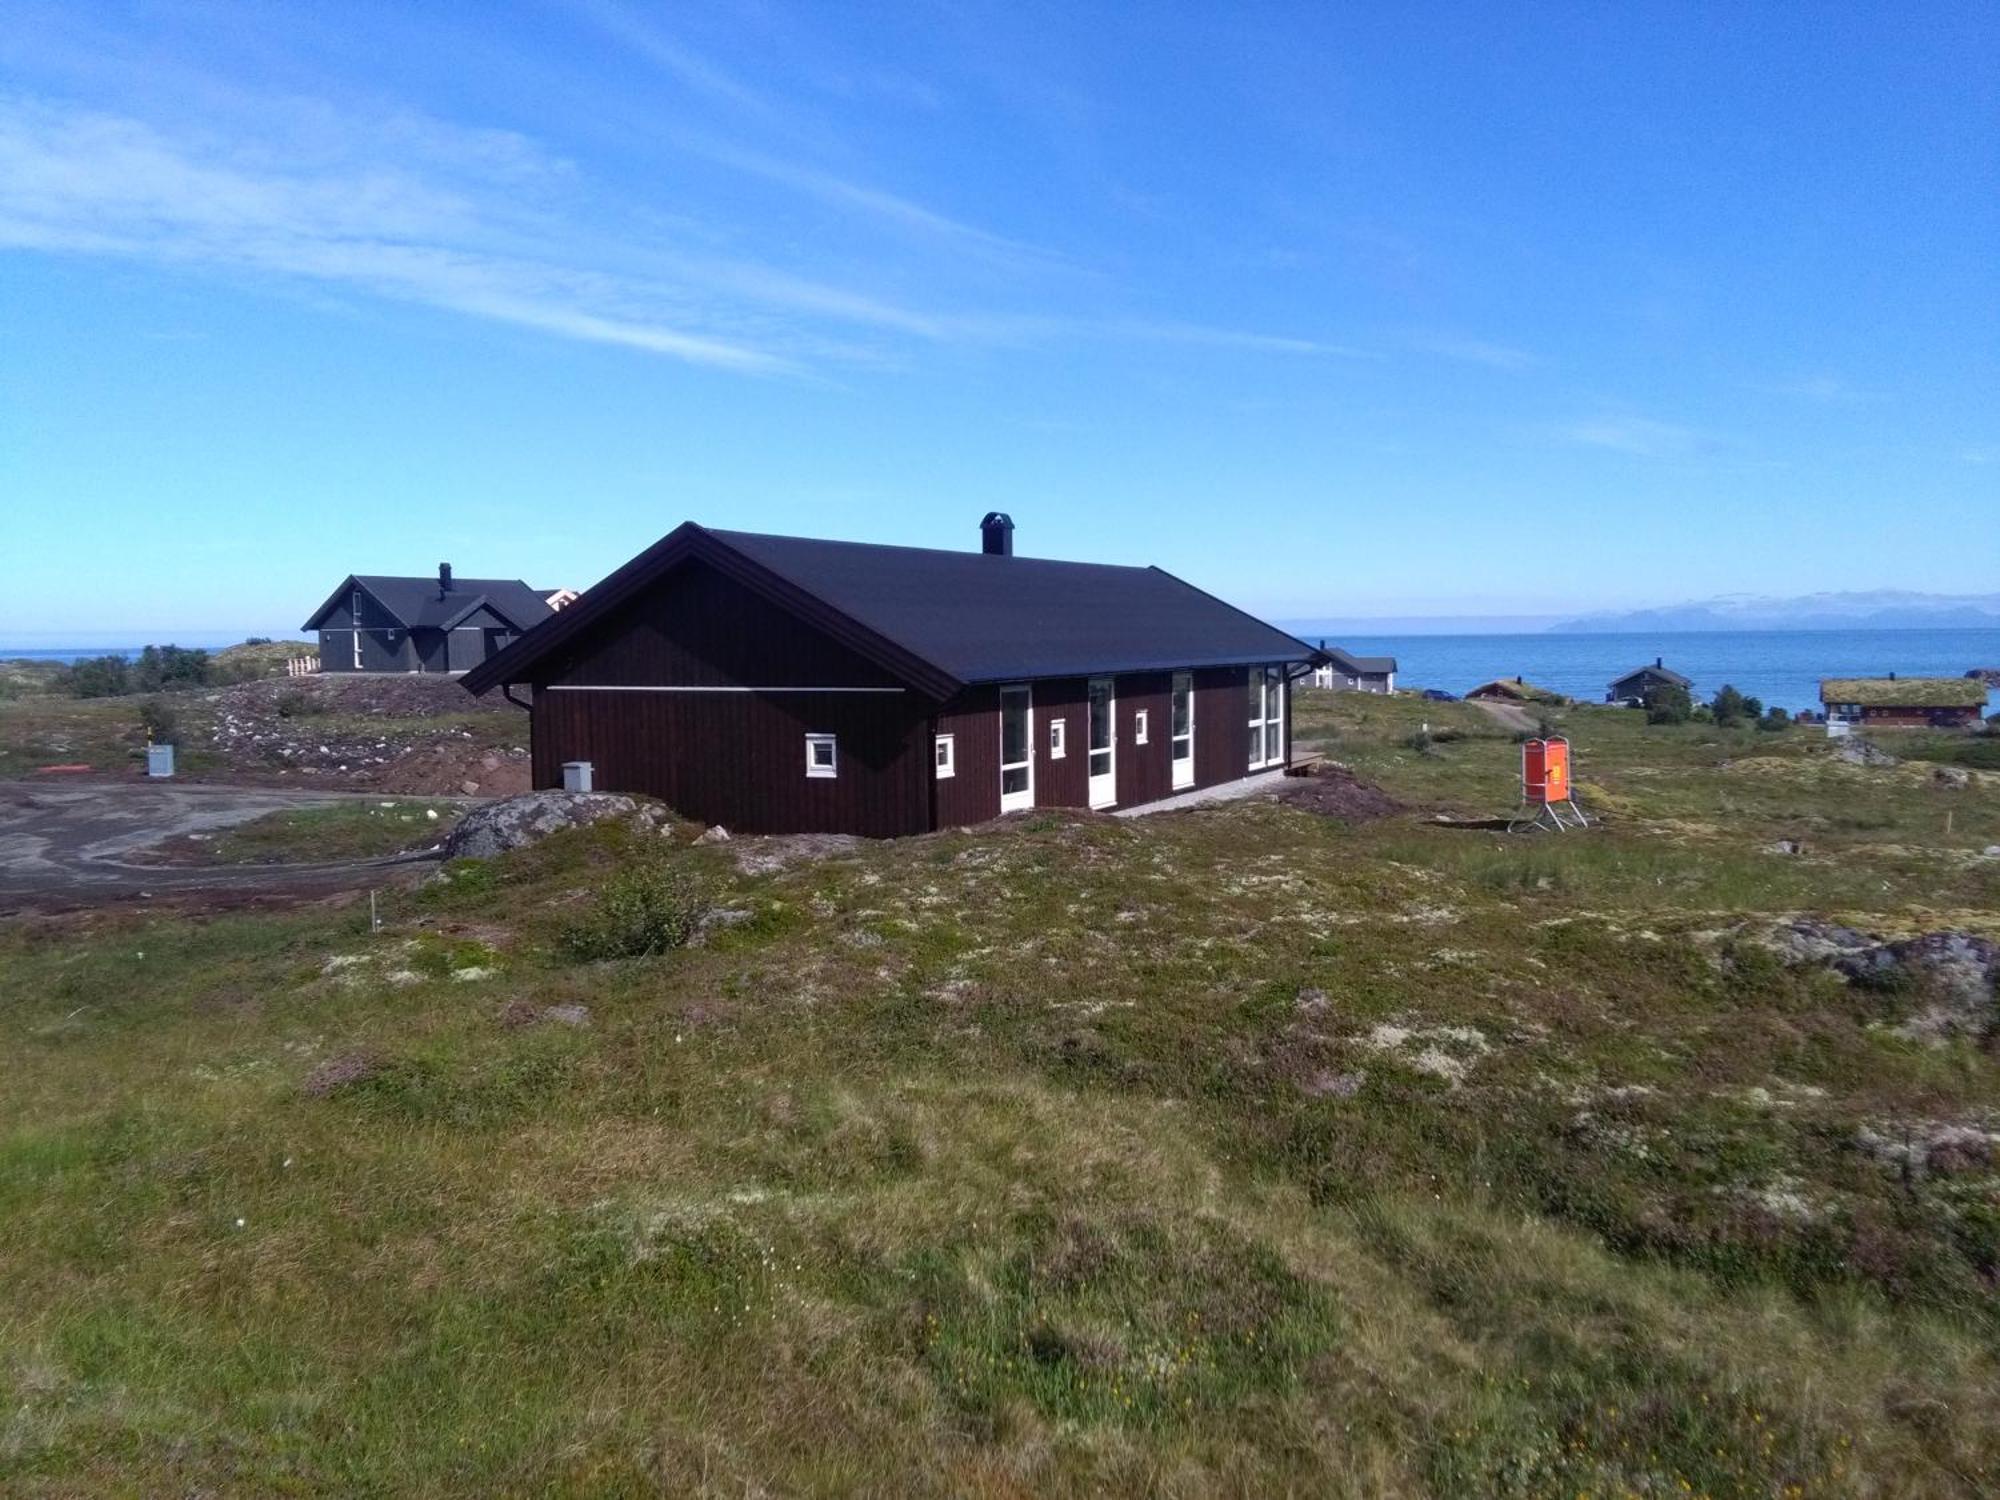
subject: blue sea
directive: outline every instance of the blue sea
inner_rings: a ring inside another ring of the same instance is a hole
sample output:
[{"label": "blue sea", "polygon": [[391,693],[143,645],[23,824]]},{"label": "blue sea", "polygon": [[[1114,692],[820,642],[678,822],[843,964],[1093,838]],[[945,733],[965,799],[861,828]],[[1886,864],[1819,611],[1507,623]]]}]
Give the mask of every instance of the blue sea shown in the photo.
[{"label": "blue sea", "polygon": [[[1601,701],[1611,680],[1657,658],[1693,679],[1695,696],[1705,699],[1726,683],[1768,704],[1795,710],[1818,707],[1818,682],[1824,676],[1958,676],[1975,667],[2000,667],[2000,629],[1720,632],[1633,634],[1537,633],[1360,635],[1321,630],[1309,622],[1288,627],[1307,640],[1325,639],[1359,655],[1394,655],[1399,661],[1399,686],[1440,688],[1459,694],[1494,677],[1524,675],[1529,681],[1587,701]],[[136,657],[139,648],[0,648],[0,657],[68,662],[106,654]]]},{"label": "blue sea", "polygon": [[1321,631],[1308,624],[1291,627],[1300,637],[1315,641],[1321,637],[1358,655],[1393,655],[1399,662],[1398,686],[1442,688],[1457,694],[1495,677],[1523,676],[1531,682],[1586,701],[1602,701],[1610,681],[1658,658],[1693,680],[1693,695],[1703,700],[1727,683],[1764,702],[1794,711],[1819,707],[1818,684],[1822,677],[1883,676],[1960,676],[1975,667],[2000,668],[2000,629],[1717,632],[1634,634],[1536,633],[1532,634],[1372,636]]}]

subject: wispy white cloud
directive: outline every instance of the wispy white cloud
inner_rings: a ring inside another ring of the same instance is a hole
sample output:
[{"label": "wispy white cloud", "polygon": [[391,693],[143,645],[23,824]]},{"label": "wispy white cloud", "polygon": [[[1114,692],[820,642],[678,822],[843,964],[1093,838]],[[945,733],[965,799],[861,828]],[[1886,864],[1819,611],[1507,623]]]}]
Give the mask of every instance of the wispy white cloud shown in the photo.
[{"label": "wispy white cloud", "polygon": [[422,169],[370,160],[285,157],[273,141],[244,146],[194,137],[172,138],[136,120],[12,98],[0,98],[0,246],[146,259],[306,278],[593,342],[618,345],[743,372],[778,373],[794,367],[782,353],[671,318],[641,289],[594,272],[506,248],[522,238],[519,225],[491,217],[470,195],[422,176]]},{"label": "wispy white cloud", "polygon": [[1703,434],[1684,426],[1632,415],[1603,415],[1559,425],[1552,430],[1555,437],[1570,444],[1607,450],[1645,458],[1670,458],[1687,456],[1708,445],[1708,440]]},{"label": "wispy white cloud", "polygon": [[[907,342],[1028,347],[1079,341],[1179,344],[1281,356],[1354,356],[1361,351],[1317,338],[1105,313],[1094,295],[1063,310],[925,307],[716,250],[734,237],[730,226],[625,205],[525,136],[465,129],[416,115],[337,114],[308,100],[266,101],[256,136],[180,121],[168,126],[116,113],[0,93],[0,248],[120,258],[346,290],[749,375],[797,375],[827,363],[882,367],[906,363]],[[713,148],[717,159],[902,224],[920,242],[912,263],[962,265],[967,247],[1028,256],[1036,252],[892,196],[746,152]],[[1069,289],[1103,290],[1089,278],[1063,277]]]},{"label": "wispy white cloud", "polygon": [[1767,393],[1826,405],[1849,405],[1881,400],[1880,393],[1858,388],[1838,376],[1826,373],[1814,373],[1762,384],[1759,388]]},{"label": "wispy white cloud", "polygon": [[1540,357],[1528,351],[1506,345],[1458,335],[1431,333],[1420,333],[1412,336],[1411,343],[1417,350],[1447,359],[1501,370],[1514,371],[1526,369],[1541,363]]}]

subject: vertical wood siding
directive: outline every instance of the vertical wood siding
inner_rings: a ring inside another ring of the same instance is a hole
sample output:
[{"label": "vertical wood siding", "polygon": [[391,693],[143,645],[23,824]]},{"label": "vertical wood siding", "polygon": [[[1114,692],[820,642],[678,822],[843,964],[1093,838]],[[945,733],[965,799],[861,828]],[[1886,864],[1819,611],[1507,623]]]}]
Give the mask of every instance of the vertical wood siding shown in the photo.
[{"label": "vertical wood siding", "polygon": [[[1036,714],[1035,736],[1036,800],[1037,806],[1082,808],[1088,806],[1087,703],[1086,678],[1037,680],[1033,685]],[[1058,760],[1051,755],[1049,723],[1058,718],[1065,723],[1065,756]]]},{"label": "vertical wood siding", "polygon": [[1247,667],[1205,668],[1195,672],[1195,738],[1196,786],[1206,787],[1238,779],[1248,774],[1247,705],[1248,671]]},{"label": "vertical wood siding", "polygon": [[[556,689],[536,692],[532,741],[536,786],[560,787],[563,761],[591,761],[596,789],[655,795],[685,817],[746,832],[843,832],[886,838],[925,831],[929,824],[929,704],[911,695],[785,694],[665,694]],[[830,732],[837,737],[838,774],[831,779],[806,776],[805,735]]]},{"label": "vertical wood siding", "polygon": [[[1131,807],[1171,796],[1171,673],[1148,673],[1119,676],[1116,680],[1116,786],[1118,807]],[[1136,717],[1143,710],[1148,716],[1148,744],[1138,744]]]},{"label": "vertical wood siding", "polygon": [[[591,691],[592,687],[894,687],[889,674],[705,565],[691,562],[600,622],[535,675],[534,784],[559,787],[563,761],[591,760],[597,789],[657,795],[684,816],[750,832],[848,832],[881,837],[924,831],[931,821],[931,701],[913,693],[755,692],[675,693]],[[809,779],[805,773],[805,736],[812,732],[837,736],[838,776]]]},{"label": "vertical wood siding", "polygon": [[677,569],[622,608],[606,616],[535,675],[537,684],[756,686],[894,686],[890,674],[705,564],[693,562]]},{"label": "vertical wood siding", "polygon": [[955,776],[935,783],[935,826],[941,828],[976,824],[999,816],[999,737],[997,688],[976,685],[941,707],[936,718],[936,732],[953,734],[956,763]]}]

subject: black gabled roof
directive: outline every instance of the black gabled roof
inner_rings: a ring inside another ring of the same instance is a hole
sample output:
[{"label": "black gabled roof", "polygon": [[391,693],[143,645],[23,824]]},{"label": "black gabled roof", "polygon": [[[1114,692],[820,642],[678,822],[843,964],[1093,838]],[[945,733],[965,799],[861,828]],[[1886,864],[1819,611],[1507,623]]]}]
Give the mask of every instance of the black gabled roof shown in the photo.
[{"label": "black gabled roof", "polygon": [[374,575],[350,575],[300,628],[316,630],[325,616],[354,588],[359,587],[403,627],[449,629],[485,606],[517,630],[524,631],[553,615],[543,594],[520,580],[454,578],[451,590],[442,590],[437,576],[409,577]]},{"label": "black gabled roof", "polygon": [[1334,665],[1345,671],[1357,674],[1394,674],[1397,670],[1397,658],[1385,656],[1365,657],[1356,656],[1338,647],[1327,647],[1324,652]]},{"label": "black gabled roof", "polygon": [[1667,669],[1660,662],[1646,664],[1615,679],[1610,685],[1614,688],[1636,677],[1650,676],[1677,686],[1687,687],[1692,685],[1692,679],[1671,669]]},{"label": "black gabled roof", "polygon": [[1158,568],[1093,564],[714,530],[687,523],[589,591],[546,624],[467,674],[464,684],[474,692],[521,679],[526,668],[678,563],[697,556],[796,612],[916,687],[939,698],[972,683],[1264,662],[1298,662],[1316,658],[1314,648]]}]

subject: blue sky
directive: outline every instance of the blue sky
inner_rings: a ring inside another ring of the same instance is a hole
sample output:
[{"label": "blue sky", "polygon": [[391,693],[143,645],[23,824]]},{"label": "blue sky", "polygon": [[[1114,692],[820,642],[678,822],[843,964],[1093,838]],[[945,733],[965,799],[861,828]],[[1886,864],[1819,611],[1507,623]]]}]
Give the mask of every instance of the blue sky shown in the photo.
[{"label": "blue sky", "polygon": [[130,639],[292,629],[347,571],[523,575],[538,584],[588,584],[686,517],[724,526],[961,547],[990,507],[1013,513],[1023,553],[1159,564],[1276,618],[1559,613],[1727,593],[1882,588],[1991,592],[2000,549],[2000,10],[1990,5],[1430,5],[746,4],[98,5],[9,0],[0,34],[0,641]]}]

